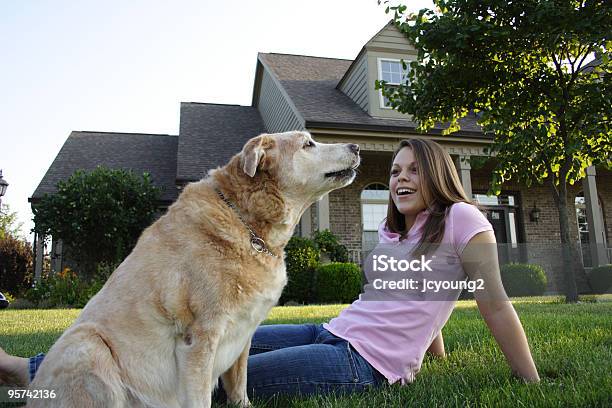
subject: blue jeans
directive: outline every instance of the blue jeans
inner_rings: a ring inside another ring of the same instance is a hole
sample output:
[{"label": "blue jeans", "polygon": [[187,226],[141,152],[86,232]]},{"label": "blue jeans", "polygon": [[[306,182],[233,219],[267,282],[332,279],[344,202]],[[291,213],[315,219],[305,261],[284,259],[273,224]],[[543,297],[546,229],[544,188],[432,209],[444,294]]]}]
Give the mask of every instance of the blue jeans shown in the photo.
[{"label": "blue jeans", "polygon": [[[262,325],[257,328],[252,338],[247,367],[247,391],[250,398],[267,398],[276,394],[289,395],[307,395],[331,393],[348,393],[359,392],[386,384],[387,380],[376,370],[346,341],[334,335],[319,324],[280,324],[276,325]],[[44,355],[39,355],[31,358],[30,365],[32,379]],[[224,399],[224,392],[220,389],[215,394],[214,399]]]}]

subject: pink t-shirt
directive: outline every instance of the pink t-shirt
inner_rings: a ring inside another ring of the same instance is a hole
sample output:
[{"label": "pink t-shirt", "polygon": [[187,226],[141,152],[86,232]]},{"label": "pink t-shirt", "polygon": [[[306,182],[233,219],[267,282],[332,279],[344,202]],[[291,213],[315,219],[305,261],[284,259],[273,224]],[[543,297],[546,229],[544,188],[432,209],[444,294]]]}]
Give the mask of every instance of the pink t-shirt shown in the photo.
[{"label": "pink t-shirt", "polygon": [[[335,318],[322,326],[333,334],[348,341],[370,364],[388,379],[391,384],[399,381],[403,384],[412,382],[420,369],[425,353],[450,316],[460,291],[459,289],[453,299],[448,301],[434,300],[401,300],[382,301],[362,300],[362,295]],[[445,223],[445,230],[440,246],[446,248],[445,258],[446,276],[452,276],[457,279],[466,279],[459,257],[469,240],[476,234],[493,228],[486,218],[475,206],[465,203],[456,203],[450,207]],[[379,243],[403,245],[409,243],[416,244],[420,239],[429,213],[425,210],[417,215],[415,222],[404,240],[399,241],[399,234],[390,232],[386,229],[384,221],[379,228]]]}]

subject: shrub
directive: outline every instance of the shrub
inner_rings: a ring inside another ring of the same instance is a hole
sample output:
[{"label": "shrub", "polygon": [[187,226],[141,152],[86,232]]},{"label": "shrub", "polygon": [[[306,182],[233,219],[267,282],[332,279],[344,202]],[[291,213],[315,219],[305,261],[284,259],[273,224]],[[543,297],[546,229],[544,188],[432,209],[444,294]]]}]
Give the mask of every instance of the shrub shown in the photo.
[{"label": "shrub", "polygon": [[82,292],[85,288],[78,276],[69,268],[65,268],[64,270],[54,275],[51,282],[51,287],[49,300],[53,306],[79,306],[81,302]]},{"label": "shrub", "polygon": [[316,282],[315,287],[316,301],[322,303],[350,303],[358,297],[362,289],[362,276],[361,271],[358,265],[351,263],[340,263],[336,262],[319,266],[316,270]]},{"label": "shrub", "polygon": [[78,170],[66,180],[58,182],[56,194],[46,195],[33,206],[35,226],[37,232],[54,237],[63,241],[67,256],[75,262],[81,275],[89,279],[93,277],[98,263],[103,262],[115,263],[120,262],[130,253],[142,231],[155,219],[161,190],[154,186],[150,174],[144,173],[141,177],[130,171],[98,167],[90,172]]},{"label": "shrub", "polygon": [[18,298],[20,299],[17,299],[9,305],[10,310],[11,309],[30,309],[37,308],[35,304],[28,300],[23,298]]},{"label": "shrub", "polygon": [[348,262],[348,251],[346,247],[339,242],[337,237],[330,231],[326,229],[327,230],[319,231],[315,232],[313,239],[315,243],[318,247],[322,253],[328,254],[331,261],[334,262]]},{"label": "shrub", "polygon": [[306,303],[311,301],[312,297],[312,290],[314,271],[319,261],[319,250],[313,241],[306,238],[296,237],[292,237],[285,248],[285,258],[288,280],[288,282],[282,293],[279,303],[283,304],[288,301],[295,301],[301,303]]},{"label": "shrub", "polygon": [[24,300],[30,302],[40,308],[65,307],[71,307],[82,308],[102,287],[106,279],[97,277],[88,283],[80,278],[77,274],[66,267],[63,271],[54,275],[45,275],[31,288],[24,293]]},{"label": "shrub", "polygon": [[508,263],[501,267],[501,274],[502,282],[508,296],[533,296],[542,295],[546,289],[547,281],[545,273],[541,266],[533,264]]},{"label": "shrub", "polygon": [[600,266],[591,269],[591,271],[588,276],[589,283],[594,293],[600,294],[603,293],[609,293],[612,288],[612,263],[607,265]]},{"label": "shrub", "polygon": [[29,286],[28,278],[31,273],[33,265],[33,254],[32,249],[27,242],[16,238],[10,234],[6,234],[0,240],[0,290],[16,293],[20,292]]},{"label": "shrub", "polygon": [[30,302],[37,307],[43,300],[48,300],[50,296],[49,274],[44,273],[38,281],[34,281],[32,287],[26,290],[23,294],[23,299],[24,299]]}]

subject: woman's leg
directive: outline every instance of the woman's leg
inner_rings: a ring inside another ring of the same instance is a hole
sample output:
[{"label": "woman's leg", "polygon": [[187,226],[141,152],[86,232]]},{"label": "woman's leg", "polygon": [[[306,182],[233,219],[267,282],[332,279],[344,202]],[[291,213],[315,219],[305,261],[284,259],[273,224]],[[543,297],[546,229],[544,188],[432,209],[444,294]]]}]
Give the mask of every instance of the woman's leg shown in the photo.
[{"label": "woman's leg", "polygon": [[[288,325],[276,325],[260,326],[256,331],[251,344],[250,354],[254,354],[296,345],[307,344],[313,341],[316,329],[314,324],[310,324]],[[31,358],[25,358],[9,355],[0,347],[0,385],[11,384],[21,386],[26,386],[32,381],[37,370],[44,358],[43,352]]]},{"label": "woman's leg", "polygon": [[284,348],[310,344],[314,343],[319,332],[319,324],[276,324],[274,325],[262,325],[258,327],[252,337],[249,355],[254,355]]},{"label": "woman's leg", "polygon": [[10,355],[5,352],[1,347],[0,349],[0,385],[19,387],[27,387],[30,379],[29,374],[29,359]]},{"label": "woman's leg", "polygon": [[[348,342],[335,336],[317,324],[316,329],[316,335],[311,343],[278,348],[264,353],[257,353],[249,356],[247,370],[247,391],[250,398],[267,398],[276,394],[289,395],[307,395],[333,393],[350,393],[363,391],[386,383],[386,379],[378,372],[350,346]],[[280,339],[278,344],[284,344]]]},{"label": "woman's leg", "polygon": [[[386,383],[384,377],[379,373],[344,340],[333,335],[319,325],[311,324],[289,325],[288,324],[259,326],[252,339],[248,362],[247,383],[249,397],[268,397],[275,394],[294,395],[298,394],[307,395],[318,393],[341,392],[355,392]],[[0,374],[16,373],[20,385],[26,386],[33,377],[44,356],[40,354],[30,359],[10,356],[0,349]]]}]

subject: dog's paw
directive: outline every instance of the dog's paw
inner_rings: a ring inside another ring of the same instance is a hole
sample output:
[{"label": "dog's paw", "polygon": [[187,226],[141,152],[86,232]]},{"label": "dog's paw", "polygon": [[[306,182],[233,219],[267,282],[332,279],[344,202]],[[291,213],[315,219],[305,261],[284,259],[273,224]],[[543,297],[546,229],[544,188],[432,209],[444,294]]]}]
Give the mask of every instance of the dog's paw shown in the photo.
[{"label": "dog's paw", "polygon": [[240,399],[233,400],[233,401],[228,399],[228,401],[231,405],[232,407],[249,408],[253,406],[249,399],[245,396],[244,398]]}]

